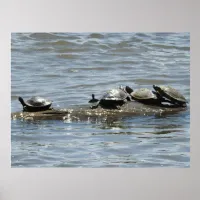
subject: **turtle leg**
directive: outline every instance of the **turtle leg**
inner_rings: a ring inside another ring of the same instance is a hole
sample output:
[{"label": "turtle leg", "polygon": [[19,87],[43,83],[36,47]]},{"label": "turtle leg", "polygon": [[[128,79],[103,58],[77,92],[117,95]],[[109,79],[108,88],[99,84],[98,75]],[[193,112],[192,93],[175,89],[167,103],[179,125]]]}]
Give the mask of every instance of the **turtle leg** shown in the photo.
[{"label": "turtle leg", "polygon": [[164,98],[159,99],[161,100],[161,104],[163,102],[167,103],[174,104],[173,102]]},{"label": "turtle leg", "polygon": [[174,104],[180,107],[187,107],[187,104],[185,103],[180,103],[174,102]]},{"label": "turtle leg", "polygon": [[121,106],[120,105],[116,105],[116,109],[120,110],[121,108]]},{"label": "turtle leg", "polygon": [[27,112],[28,110],[26,106],[23,106],[23,112]]},{"label": "turtle leg", "polygon": [[183,107],[187,107],[187,105],[188,104],[184,103],[180,105]]},{"label": "turtle leg", "polygon": [[130,95],[128,95],[126,99],[126,103],[128,101],[132,101],[132,99]]},{"label": "turtle leg", "polygon": [[99,104],[97,104],[89,107],[92,109],[94,109],[98,108]]},{"label": "turtle leg", "polygon": [[121,106],[125,104],[128,100],[129,99],[124,99],[123,102],[118,103],[120,104],[115,104],[115,108],[119,110],[121,110]]},{"label": "turtle leg", "polygon": [[160,104],[165,103],[163,102],[173,104],[173,102],[169,100],[168,100],[162,96],[157,92],[153,91],[153,92],[157,97]]}]

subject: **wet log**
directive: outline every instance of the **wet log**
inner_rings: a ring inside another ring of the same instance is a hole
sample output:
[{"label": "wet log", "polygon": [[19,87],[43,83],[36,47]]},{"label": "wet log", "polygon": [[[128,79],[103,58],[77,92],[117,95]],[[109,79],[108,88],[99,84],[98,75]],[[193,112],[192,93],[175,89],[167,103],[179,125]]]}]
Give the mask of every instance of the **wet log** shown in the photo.
[{"label": "wet log", "polygon": [[165,115],[174,114],[185,111],[186,111],[187,107],[164,106],[154,106],[146,105],[136,102],[129,102],[125,104],[118,110],[119,109],[107,109],[99,107],[95,109],[91,109],[88,105],[82,106],[78,106],[73,108],[65,109],[53,109],[45,111],[35,112],[23,112],[23,111],[11,113],[11,117],[13,119],[32,120],[69,120],[71,121],[94,120],[110,118],[119,118],[131,116],[137,116],[141,115],[145,116],[154,115],[160,115],[158,116]]}]

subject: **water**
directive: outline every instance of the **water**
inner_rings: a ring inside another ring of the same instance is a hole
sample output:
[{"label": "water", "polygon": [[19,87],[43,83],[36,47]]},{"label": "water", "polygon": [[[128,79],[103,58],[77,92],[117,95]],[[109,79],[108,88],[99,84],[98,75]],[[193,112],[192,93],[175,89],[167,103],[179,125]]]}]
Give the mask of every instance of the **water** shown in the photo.
[{"label": "water", "polygon": [[[180,91],[190,103],[190,35],[186,33],[13,33],[11,41],[11,112],[21,111],[22,107],[17,98],[21,96],[27,99],[33,96],[41,96],[53,100],[53,108],[67,108],[79,105],[86,105],[93,92],[98,97],[105,91],[123,84],[136,88],[146,87],[151,89],[153,84],[171,85]],[[111,119],[106,119],[102,121],[89,120],[85,121],[44,121],[33,121],[11,120],[11,163],[12,167],[190,167],[190,108],[189,110],[174,115],[158,116],[139,116]]]}]

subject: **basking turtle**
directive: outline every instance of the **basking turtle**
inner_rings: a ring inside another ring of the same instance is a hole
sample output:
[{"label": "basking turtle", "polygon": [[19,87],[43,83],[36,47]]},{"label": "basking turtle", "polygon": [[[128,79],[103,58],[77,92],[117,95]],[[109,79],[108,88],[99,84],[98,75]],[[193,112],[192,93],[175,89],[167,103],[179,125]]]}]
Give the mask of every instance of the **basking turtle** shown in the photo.
[{"label": "basking turtle", "polygon": [[157,93],[150,90],[146,88],[142,88],[138,89],[132,92],[131,95],[132,99],[136,100],[137,101],[146,104],[144,103],[149,104],[161,104],[161,99],[159,95]]},{"label": "basking turtle", "polygon": [[181,94],[175,89],[169,86],[161,86],[153,85],[154,90],[160,95],[163,97],[167,98],[168,99],[174,104],[178,104],[179,106],[186,107],[187,105],[186,106],[187,101],[183,95]]},{"label": "basking turtle", "polygon": [[33,97],[25,102],[24,101],[22,97],[19,97],[18,99],[21,103],[23,107],[23,111],[31,112],[44,111],[49,109],[52,103],[52,101],[50,101],[41,97]]},{"label": "basking turtle", "polygon": [[[123,85],[119,86],[119,90],[120,89],[129,94],[131,94],[132,91],[133,93],[133,89],[128,86],[121,86]],[[90,102],[88,103],[95,103],[99,101],[100,100],[96,99],[94,94],[92,94],[92,99],[88,101]]]},{"label": "basking turtle", "polygon": [[[100,99],[96,105],[90,107],[93,109],[98,107],[99,105],[104,108],[108,108],[119,109],[119,106],[123,105],[126,101],[130,101],[130,96],[127,92],[122,89],[118,88],[119,89],[114,89],[110,90],[103,95]],[[94,97],[93,95],[92,97]]]},{"label": "basking turtle", "polygon": [[130,94],[132,98],[133,99],[139,102],[146,104],[158,105],[162,106],[162,103],[167,102],[167,103],[171,103],[172,102],[168,100],[163,98],[160,94],[154,91],[152,91],[146,88],[141,88],[139,89],[138,89],[134,91]]}]

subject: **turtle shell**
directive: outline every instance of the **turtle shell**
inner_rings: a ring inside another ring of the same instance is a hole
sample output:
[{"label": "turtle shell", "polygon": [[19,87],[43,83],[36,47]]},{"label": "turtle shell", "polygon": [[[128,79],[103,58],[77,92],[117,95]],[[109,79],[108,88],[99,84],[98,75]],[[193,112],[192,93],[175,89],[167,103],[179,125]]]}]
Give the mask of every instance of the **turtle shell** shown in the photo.
[{"label": "turtle shell", "polygon": [[26,101],[26,103],[28,106],[39,107],[47,106],[52,104],[52,101],[50,101],[41,97],[32,97],[32,98]]},{"label": "turtle shell", "polygon": [[129,94],[121,89],[117,88],[119,89],[113,89],[106,92],[101,98],[98,104],[96,105],[100,105],[107,108],[117,108],[117,106],[120,106],[124,104],[126,100],[130,100],[129,95]]},{"label": "turtle shell", "polygon": [[131,93],[131,97],[136,101],[146,104],[153,105],[159,105],[161,104],[161,100],[160,95],[155,92],[150,90],[146,88],[142,88],[138,89]]},{"label": "turtle shell", "polygon": [[131,96],[134,98],[132,99],[139,100],[146,100],[157,99],[157,96],[150,90],[146,88],[142,88],[138,89],[131,93]]},{"label": "turtle shell", "polygon": [[107,100],[111,101],[109,100],[115,101],[119,101],[123,100],[122,101],[126,99],[128,97],[128,93],[127,93],[121,89],[120,88],[118,89],[114,89],[110,90],[103,95],[101,99],[102,100]]},{"label": "turtle shell", "polygon": [[187,101],[183,95],[175,89],[170,86],[159,86],[153,85],[153,87],[155,90],[157,92],[162,96],[166,98],[171,100],[172,101],[176,103],[183,104],[187,103]]}]

